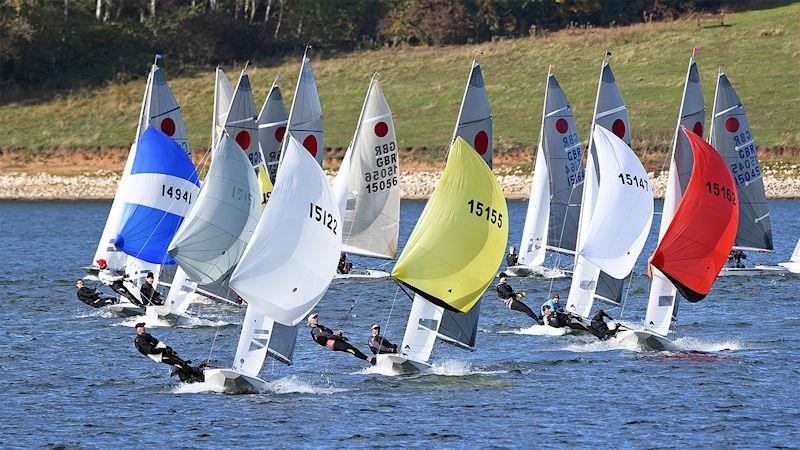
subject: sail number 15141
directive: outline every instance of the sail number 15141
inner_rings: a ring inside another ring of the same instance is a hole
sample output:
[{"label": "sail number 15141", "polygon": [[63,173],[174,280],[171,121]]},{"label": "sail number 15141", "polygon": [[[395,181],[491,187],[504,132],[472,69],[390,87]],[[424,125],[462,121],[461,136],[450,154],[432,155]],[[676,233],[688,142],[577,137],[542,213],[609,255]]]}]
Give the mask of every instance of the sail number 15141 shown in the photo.
[{"label": "sail number 15141", "polygon": [[495,224],[500,228],[503,224],[503,214],[490,206],[485,205],[481,202],[472,199],[467,202],[470,213],[482,218],[485,218],[486,221]]}]

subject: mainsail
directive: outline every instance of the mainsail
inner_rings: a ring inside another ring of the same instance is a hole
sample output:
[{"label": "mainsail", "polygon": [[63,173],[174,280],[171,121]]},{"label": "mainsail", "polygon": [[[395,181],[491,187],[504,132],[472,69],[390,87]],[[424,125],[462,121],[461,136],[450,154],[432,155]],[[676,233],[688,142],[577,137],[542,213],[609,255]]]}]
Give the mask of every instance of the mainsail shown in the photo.
[{"label": "mainsail", "polygon": [[259,132],[259,142],[271,183],[275,182],[281,147],[286,132],[286,128],[288,121],[288,115],[284,103],[280,88],[277,83],[281,79],[279,75],[271,86],[257,119]]},{"label": "mainsail", "polygon": [[[682,127],[693,130],[696,135],[702,136],[704,127],[705,108],[700,77],[694,57],[690,57],[675,136],[659,231],[659,242],[663,239],[687,188],[692,172],[693,160],[692,151],[688,136],[682,132]],[[653,273],[644,328],[664,337],[668,334],[672,320],[677,317],[677,291],[673,285],[657,268]]]},{"label": "mainsail", "polygon": [[[418,360],[427,361],[433,348],[433,342],[439,336],[441,320],[446,309],[462,315],[470,311],[490,284],[503,257],[508,235],[508,212],[502,189],[486,163],[462,138],[457,137],[451,148],[443,175],[434,190],[392,272],[393,279],[416,293],[402,346],[403,353]],[[462,338],[468,342],[465,346],[475,345],[470,325]],[[450,342],[454,332],[450,331],[442,336]],[[448,331],[459,327],[446,327]]]},{"label": "mainsail", "polygon": [[334,182],[334,190],[337,196],[343,221],[342,229],[344,249],[346,253],[379,258],[393,259],[396,255],[399,232],[400,194],[397,146],[392,113],[376,78],[374,76],[370,83],[353,140],[347,152]]},{"label": "mainsail", "polygon": [[290,362],[296,334],[295,326],[313,309],[325,293],[334,276],[341,251],[341,220],[335,196],[325,175],[316,160],[290,135],[282,159],[280,173],[270,199],[270,207],[265,210],[230,280],[231,287],[248,302],[248,308],[233,367],[245,375],[256,376],[268,352],[283,362]]},{"label": "mainsail", "polygon": [[[323,116],[315,79],[309,58],[304,53],[303,60],[288,120],[288,133],[313,155],[320,166],[322,166],[323,156]],[[284,138],[281,151],[285,151],[289,141]]]},{"label": "mainsail", "polygon": [[587,318],[590,314],[594,295],[598,285],[585,280],[596,280],[601,271],[615,277],[623,278],[630,272],[644,245],[649,232],[653,214],[653,202],[652,187],[646,171],[628,144],[613,133],[600,125],[595,125],[592,137],[593,145],[596,149],[597,161],[591,153],[587,164],[597,165],[600,180],[597,187],[594,213],[589,219],[577,250],[575,273],[573,277],[566,309],[571,313]]},{"label": "mainsail", "polygon": [[202,284],[208,284],[224,278],[237,264],[254,230],[262,210],[258,181],[247,156],[227,133],[223,133],[221,139],[212,155],[210,168],[196,201],[170,244],[168,251],[192,281]]},{"label": "mainsail", "polygon": [[109,267],[116,269],[123,268],[126,264],[127,256],[113,245],[120,227],[124,205],[129,193],[123,186],[127,186],[123,182],[130,174],[136,151],[136,143],[149,125],[159,129],[174,140],[188,155],[191,151],[181,111],[159,67],[153,63],[147,81],[147,85],[144,93],[136,137],[129,153],[123,173],[102,234],[92,262],[105,258]]},{"label": "mainsail", "polygon": [[224,122],[224,130],[242,149],[246,153],[252,167],[257,170],[263,159],[260,148],[256,108],[246,68],[242,70]]},{"label": "mainsail", "polygon": [[773,251],[773,241],[763,179],[753,136],[740,99],[725,74],[720,72],[718,76],[711,126],[710,143],[723,157],[732,174],[738,192],[739,206],[739,226],[734,245],[736,249],[755,251]]},{"label": "mainsail", "polygon": [[176,262],[166,253],[167,247],[191,206],[197,199],[199,183],[196,171],[191,160],[179,145],[164,133],[149,125],[136,144],[135,157],[128,177],[123,181],[124,185],[120,187],[127,193],[124,204],[120,229],[114,242],[115,247],[129,255],[146,262],[154,264],[172,264]]},{"label": "mainsail", "polygon": [[686,128],[681,130],[689,139],[694,159],[691,178],[675,215],[651,258],[652,265],[666,276],[686,300],[693,302],[700,301],[707,295],[714,281],[724,266],[734,242],[739,219],[739,201],[733,178],[724,161],[712,146]]},{"label": "mainsail", "polygon": [[476,150],[490,167],[492,166],[493,149],[492,140],[492,115],[485,86],[484,80],[480,66],[475,59],[473,59],[453,136],[453,141],[460,136]]},{"label": "mainsail", "polygon": [[547,249],[565,253],[575,253],[584,172],[582,150],[576,124],[571,107],[556,78],[552,73],[548,73],[540,135],[530,197],[519,252],[519,262],[530,267],[543,266]]},{"label": "mainsail", "polygon": [[217,67],[215,73],[215,85],[212,124],[212,131],[211,140],[212,146],[218,142],[225,125],[226,119],[234,94],[234,88],[227,76],[220,67]]}]

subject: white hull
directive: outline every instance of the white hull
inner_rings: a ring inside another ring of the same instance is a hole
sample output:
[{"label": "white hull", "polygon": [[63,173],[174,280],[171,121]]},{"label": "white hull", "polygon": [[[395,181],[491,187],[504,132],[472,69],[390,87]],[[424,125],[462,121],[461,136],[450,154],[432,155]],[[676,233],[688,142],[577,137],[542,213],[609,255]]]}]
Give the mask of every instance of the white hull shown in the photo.
[{"label": "white hull", "polygon": [[609,340],[616,340],[625,346],[634,346],[646,351],[679,351],[675,344],[668,340],[664,337],[645,330],[625,330],[619,332]]},{"label": "white hull", "polygon": [[145,313],[144,309],[129,302],[123,302],[107,306],[108,310],[113,313],[122,317],[127,317],[144,315]]},{"label": "white hull", "polygon": [[789,272],[793,274],[800,274],[800,262],[786,262],[782,263],[778,263],[781,268],[785,268]]},{"label": "white hull", "polygon": [[146,306],[146,315],[152,317],[154,316],[161,320],[165,321],[173,325],[177,324],[182,317],[188,317],[188,316],[176,314],[169,311],[167,307],[162,305],[155,305],[151,306]]},{"label": "white hull", "polygon": [[572,331],[578,331],[567,327],[556,328],[548,325],[537,325],[539,324],[526,328],[522,328],[515,333],[526,335],[549,336],[562,336],[567,334],[571,334]]},{"label": "white hull", "polygon": [[384,279],[389,278],[390,274],[387,272],[378,270],[370,269],[354,268],[347,274],[341,274],[337,273],[334,278],[338,280],[349,279]]},{"label": "white hull", "polygon": [[391,371],[399,375],[404,375],[418,373],[430,369],[430,365],[424,362],[411,359],[399,354],[380,354],[376,356],[376,362],[375,367],[380,370],[385,371]]},{"label": "white hull", "polygon": [[264,392],[266,388],[267,383],[259,378],[246,376],[232,369],[207,369],[204,371],[205,379],[205,383],[210,384],[215,391],[220,391],[229,394],[255,394]]},{"label": "white hull", "polygon": [[785,274],[790,271],[786,267],[757,265],[753,267],[737,268],[732,268],[726,267],[721,270],[719,276],[748,276],[771,275]]},{"label": "white hull", "polygon": [[508,266],[504,271],[509,277],[539,277],[547,279],[560,278],[564,278],[570,276],[569,272],[563,269],[557,268],[550,268],[541,266],[531,267],[523,265]]}]

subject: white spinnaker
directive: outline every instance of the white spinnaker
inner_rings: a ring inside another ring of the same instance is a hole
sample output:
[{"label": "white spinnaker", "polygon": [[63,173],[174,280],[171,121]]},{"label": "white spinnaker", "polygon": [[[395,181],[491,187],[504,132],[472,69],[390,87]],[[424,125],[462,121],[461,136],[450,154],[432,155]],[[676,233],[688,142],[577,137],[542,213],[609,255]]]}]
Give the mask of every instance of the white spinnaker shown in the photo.
[{"label": "white spinnaker", "polygon": [[377,80],[373,77],[366,96],[354,137],[334,182],[334,191],[337,196],[343,220],[343,249],[347,253],[379,258],[393,259],[396,255],[399,232],[400,202],[400,192],[397,147],[392,113]]},{"label": "white spinnaker", "polygon": [[230,80],[220,67],[217,67],[215,73],[215,86],[213,110],[211,144],[214,145],[218,142],[222,131],[224,127],[229,109],[234,93],[234,88]]},{"label": "white spinnaker", "polygon": [[252,168],[257,168],[263,160],[260,148],[256,108],[248,75],[245,68],[241,72],[224,124],[225,131],[241,148],[247,155]]},{"label": "white spinnaker", "polygon": [[94,256],[93,263],[100,259],[105,259],[110,268],[119,269],[125,266],[128,259],[127,255],[115,248],[114,243],[120,227],[125,203],[130,196],[134,187],[124,182],[130,174],[135,157],[136,143],[149,124],[160,129],[174,140],[190,155],[191,151],[180,108],[165,79],[158,66],[154,64],[151,68],[143,98],[138,127],[136,137],[131,147],[122,176],[97,248]]},{"label": "white spinnaker", "polygon": [[465,139],[482,157],[491,168],[493,155],[492,135],[493,131],[492,114],[480,65],[473,59],[471,67],[452,140],[459,136]]},{"label": "white spinnaker", "polygon": [[[322,167],[323,155],[323,114],[316,84],[310,60],[304,55],[288,120],[288,133],[296,139],[317,161]],[[282,152],[286,150],[289,141],[284,137]]]},{"label": "white spinnaker", "polygon": [[226,276],[238,262],[254,231],[261,213],[260,194],[258,182],[249,160],[240,147],[227,133],[223,133],[212,155],[212,161],[198,198],[179,228],[168,249],[170,254],[193,281],[203,285],[216,282]]},{"label": "white spinnaker", "polygon": [[[689,63],[675,136],[659,231],[659,243],[668,228],[682,199],[684,191],[690,178],[693,164],[693,158],[690,144],[685,134],[681,130],[681,126],[692,130],[702,137],[704,127],[705,107],[700,76],[693,56]],[[653,275],[644,325],[645,329],[663,336],[667,336],[672,321],[677,312],[677,292],[673,284],[657,269],[653,267]]]},{"label": "white spinnaker", "polygon": [[579,250],[579,255],[615,278],[623,278],[632,270],[636,260],[643,249],[652,222],[653,212],[653,196],[649,178],[645,169],[630,147],[614,134],[597,124],[594,129],[593,140],[598,149],[598,157],[601,176],[595,212],[588,227],[587,233]]},{"label": "white spinnaker", "polygon": [[540,143],[538,147],[532,180],[532,184],[519,252],[519,263],[531,267],[543,266],[546,256],[550,201],[549,176],[544,153]]},{"label": "white spinnaker", "polygon": [[265,210],[241,259],[231,278],[230,286],[251,305],[277,322],[287,325],[296,325],[310,312],[325,293],[335,273],[342,247],[341,219],[333,190],[321,168],[296,139],[290,136],[281,164],[280,175],[270,198],[270,207]]},{"label": "white spinnaker", "polygon": [[272,183],[274,184],[275,180],[282,142],[285,135],[288,121],[288,114],[286,110],[280,88],[277,83],[281,79],[279,75],[271,86],[258,117],[259,139],[262,154]]}]

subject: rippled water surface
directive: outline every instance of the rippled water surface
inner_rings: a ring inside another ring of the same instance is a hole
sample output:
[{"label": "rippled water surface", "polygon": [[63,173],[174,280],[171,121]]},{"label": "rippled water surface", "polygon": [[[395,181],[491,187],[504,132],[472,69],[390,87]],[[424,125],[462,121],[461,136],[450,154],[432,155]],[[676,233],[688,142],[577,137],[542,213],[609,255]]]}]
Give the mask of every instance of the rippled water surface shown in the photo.
[{"label": "rippled water surface", "polygon": [[[167,447],[382,446],[451,447],[494,446],[557,447],[573,445],[599,447],[796,447],[800,441],[800,401],[798,397],[800,350],[800,278],[777,276],[757,278],[720,278],[704,302],[682,305],[677,338],[681,353],[645,353],[614,348],[586,336],[553,337],[530,335],[528,317],[506,309],[490,290],[484,297],[477,348],[473,353],[437,343],[432,372],[410,378],[379,375],[348,354],[331,352],[311,341],[307,329],[301,329],[293,367],[267,362],[261,376],[270,381],[269,391],[259,395],[230,396],[203,391],[202,385],[181,386],[167,377],[167,366],[155,364],[135,351],[133,325],[137,320],[112,317],[76,302],[73,283],[81,265],[89,263],[110,205],[101,203],[0,203],[0,244],[4,262],[0,275],[2,307],[0,378],[3,405],[0,420],[0,446]],[[365,351],[371,322],[389,323],[384,333],[395,342],[401,341],[410,303],[389,280],[368,282],[335,282],[318,307],[323,325],[346,330],[352,342]],[[150,331],[188,358],[227,368],[232,360],[244,311],[216,304],[194,304],[190,311],[199,317],[177,328],[154,328]],[[769,205],[777,248],[773,256],[750,255],[752,260],[775,263],[787,260],[800,234],[800,201],[772,201]],[[629,323],[642,322],[648,289],[643,260],[655,247],[655,228],[638,264],[622,317]],[[566,298],[568,280],[511,279],[515,288],[529,292],[526,302],[536,309],[551,288]],[[424,204],[410,201],[402,207],[401,245],[409,234]],[[510,201],[511,243],[518,244],[526,204]]]}]

